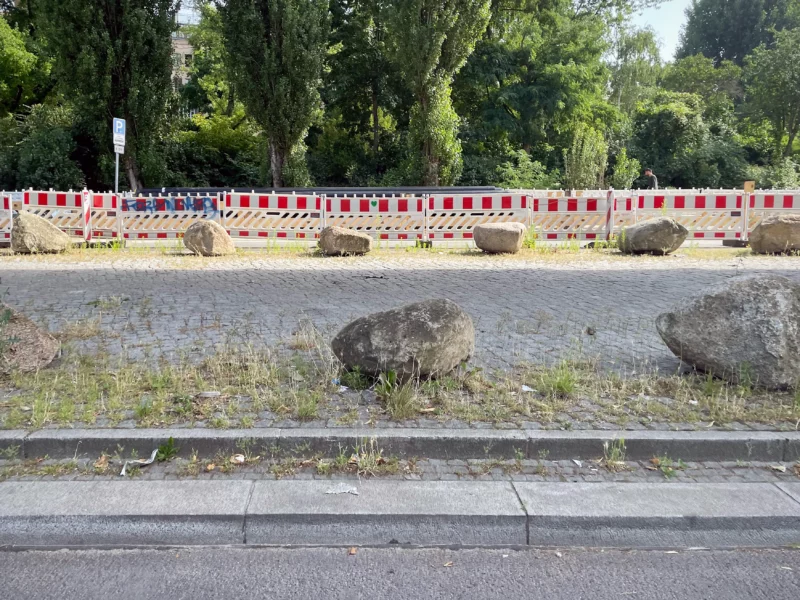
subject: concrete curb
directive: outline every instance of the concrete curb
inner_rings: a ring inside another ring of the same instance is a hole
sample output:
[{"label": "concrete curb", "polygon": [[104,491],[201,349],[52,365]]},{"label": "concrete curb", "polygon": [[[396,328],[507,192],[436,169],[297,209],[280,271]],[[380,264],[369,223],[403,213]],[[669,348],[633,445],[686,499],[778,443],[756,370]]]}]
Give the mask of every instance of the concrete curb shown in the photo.
[{"label": "concrete curb", "polygon": [[602,457],[604,442],[624,438],[627,460],[648,460],[655,456],[668,456],[689,461],[717,461],[744,460],[768,462],[800,460],[800,432],[714,431],[691,432],[679,431],[569,431],[434,429],[299,428],[275,429],[212,430],[201,429],[110,429],[15,431],[0,431],[0,450],[7,456],[34,458],[46,456],[59,459],[119,452],[128,455],[134,451],[143,457],[172,436],[183,457],[195,451],[208,457],[218,453],[229,454],[246,446],[261,455],[306,455],[320,453],[327,457],[334,457],[343,451],[348,452],[366,440],[373,439],[386,455],[440,459],[514,458],[519,456],[534,459],[546,456],[549,460],[590,459]]},{"label": "concrete curb", "polygon": [[123,480],[96,482],[0,482],[0,548],[29,548],[209,545],[285,545],[378,546],[400,544],[425,546],[590,547],[666,548],[671,547],[772,547],[800,543],[800,483],[766,484],[512,483],[508,482],[288,481],[230,482],[198,481],[180,482]]}]

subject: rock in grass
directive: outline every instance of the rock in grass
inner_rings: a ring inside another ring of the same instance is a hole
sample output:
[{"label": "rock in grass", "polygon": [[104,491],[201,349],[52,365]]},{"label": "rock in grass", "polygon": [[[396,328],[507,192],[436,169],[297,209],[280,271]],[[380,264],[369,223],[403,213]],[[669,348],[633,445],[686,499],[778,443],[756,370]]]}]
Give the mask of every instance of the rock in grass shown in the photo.
[{"label": "rock in grass", "polygon": [[659,316],[656,321],[657,330],[671,351],[684,362],[698,369],[735,383],[753,384],[771,389],[787,389],[795,386],[800,378],[800,285],[784,277],[776,276],[738,277],[712,289],[700,297],[685,301],[670,311]]},{"label": "rock in grass", "polygon": [[204,219],[195,221],[187,230],[184,235],[183,242],[185,247],[196,254],[204,256],[221,256],[234,254],[236,250],[234,243],[227,231],[218,223],[214,221]]},{"label": "rock in grass", "polygon": [[13,217],[11,240],[12,250],[16,253],[30,254],[37,253],[60,253],[66,251],[71,245],[71,240],[69,236],[45,219],[29,212],[20,211]]},{"label": "rock in grass", "polygon": [[749,240],[752,251],[761,254],[774,254],[800,251],[800,214],[780,214],[767,217],[754,229]]},{"label": "rock in grass", "polygon": [[375,313],[355,320],[343,328],[332,341],[332,349],[341,362],[350,369],[359,368],[362,373],[373,375],[394,371],[400,380],[407,380],[413,377],[432,377],[441,376],[451,372],[472,356],[475,346],[475,332],[472,318],[455,303],[446,299],[434,299],[408,305],[388,311]]},{"label": "rock in grass", "polygon": [[619,249],[625,254],[648,254],[663,255],[668,254],[678,249],[688,237],[688,230],[674,219],[666,217],[657,217],[631,226],[625,227],[619,240]]},{"label": "rock in grass", "polygon": [[373,242],[372,237],[367,234],[353,230],[336,226],[324,228],[320,235],[319,246],[322,252],[326,255],[331,256],[364,255],[372,250]]},{"label": "rock in grass", "polygon": [[521,250],[526,232],[526,228],[524,224],[516,222],[506,222],[502,223],[497,223],[481,224],[474,227],[473,234],[473,238],[477,247],[487,253],[517,253]]},{"label": "rock in grass", "polygon": [[60,343],[51,335],[36,325],[25,316],[0,302],[0,373],[7,374],[13,371],[30,372],[46,367],[54,360],[60,350]]}]

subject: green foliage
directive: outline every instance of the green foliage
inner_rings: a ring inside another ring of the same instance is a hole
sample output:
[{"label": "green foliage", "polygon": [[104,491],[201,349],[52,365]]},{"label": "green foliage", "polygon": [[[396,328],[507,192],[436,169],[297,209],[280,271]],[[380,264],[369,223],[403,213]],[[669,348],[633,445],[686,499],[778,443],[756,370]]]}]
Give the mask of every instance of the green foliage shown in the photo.
[{"label": "green foliage", "polygon": [[28,86],[28,82],[34,70],[38,58],[27,50],[23,34],[18,30],[11,27],[5,19],[0,18],[0,116],[4,116],[18,106],[20,96],[24,93],[24,88]]},{"label": "green foliage", "polygon": [[743,97],[742,68],[729,61],[723,61],[716,65],[712,59],[699,54],[681,59],[665,67],[661,81],[662,87],[670,91],[697,94],[704,98],[705,107],[704,116],[713,122],[733,123],[734,118],[733,112],[734,104]]},{"label": "green foliage", "polygon": [[655,87],[661,67],[658,43],[655,32],[651,29],[631,30],[620,29],[615,42],[615,59],[612,65],[611,82],[611,99],[621,111],[627,114],[631,113],[640,99],[652,93]]},{"label": "green foliage", "polygon": [[319,107],[319,87],[329,27],[328,2],[324,0],[311,0],[300,2],[289,0],[228,0],[218,4],[223,23],[229,74],[237,94],[244,104],[248,113],[264,131],[269,141],[272,182],[275,187],[296,183],[296,178],[303,176],[297,164],[300,145]]},{"label": "green foliage", "polygon": [[565,169],[564,184],[567,189],[581,190],[602,188],[608,157],[608,147],[601,133],[588,126],[582,126],[577,129],[572,145],[569,150],[564,150],[564,157]]},{"label": "green foliage", "polygon": [[748,108],[754,113],[768,120],[772,126],[776,151],[786,156],[792,156],[795,139],[800,129],[800,29],[777,33],[774,47],[759,46],[746,60],[745,73]]},{"label": "green foliage", "polygon": [[451,184],[457,179],[461,169],[460,144],[457,138],[458,118],[451,104],[450,90],[453,78],[463,66],[488,24],[491,0],[390,0],[387,9],[387,32],[389,56],[415,100],[410,119],[410,141],[412,153],[416,160],[415,169],[421,182],[427,185]]},{"label": "green foliage", "polygon": [[159,462],[166,462],[176,457],[179,452],[179,447],[175,443],[174,437],[170,437],[167,442],[160,445],[157,450],[156,459]]},{"label": "green foliage", "polygon": [[697,54],[702,54],[713,60],[716,66],[724,61],[731,61],[740,66],[744,64],[745,57],[761,44],[771,44],[775,30],[797,26],[797,4],[795,0],[695,0],[687,9],[687,22],[681,37],[681,45],[678,50],[678,58],[683,58]]},{"label": "green foliage", "polygon": [[496,184],[510,189],[555,189],[560,187],[558,172],[548,173],[545,167],[537,161],[533,161],[528,153],[522,150],[513,153],[513,160],[505,162],[497,167],[497,173]]},{"label": "green foliage", "polygon": [[616,157],[613,174],[610,180],[611,187],[618,190],[626,190],[630,188],[634,181],[638,178],[642,171],[640,162],[636,159],[628,157],[626,148],[624,148],[619,151]]},{"label": "green foliage", "polygon": [[170,95],[172,56],[171,34],[179,0],[111,0],[87,3],[83,0],[39,0],[37,4],[38,22],[47,40],[48,48],[55,57],[53,69],[61,90],[74,106],[95,146],[98,155],[109,157],[112,151],[111,118],[118,117],[127,119],[127,144],[123,162],[131,188],[140,189],[144,176],[142,163],[157,165],[162,161],[153,155],[155,148],[154,143],[162,129]]}]

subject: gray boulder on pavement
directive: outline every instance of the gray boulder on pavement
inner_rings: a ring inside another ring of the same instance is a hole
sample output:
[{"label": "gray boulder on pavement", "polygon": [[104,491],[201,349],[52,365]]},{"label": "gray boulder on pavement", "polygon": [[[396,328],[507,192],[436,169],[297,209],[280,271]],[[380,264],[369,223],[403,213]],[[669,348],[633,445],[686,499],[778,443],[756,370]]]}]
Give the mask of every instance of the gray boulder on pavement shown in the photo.
[{"label": "gray boulder on pavement", "polygon": [[795,386],[800,378],[800,285],[784,277],[776,276],[737,277],[710,290],[702,296],[684,301],[672,310],[657,317],[656,326],[661,337],[673,353],[686,363],[696,368],[736,383],[749,382],[771,389],[785,389]]},{"label": "gray boulder on pavement", "polygon": [[657,217],[631,226],[625,227],[619,240],[619,248],[623,253],[632,254],[654,254],[661,255],[668,254],[678,249],[688,237],[688,230],[674,219],[666,217]]},{"label": "gray boulder on pavement", "polygon": [[330,256],[355,255],[362,255],[367,253],[372,250],[373,240],[368,234],[349,229],[336,226],[324,228],[320,235],[319,246],[324,254]]},{"label": "gray boulder on pavement", "polygon": [[433,299],[362,317],[345,326],[332,341],[332,349],[341,362],[350,369],[358,367],[364,373],[377,375],[383,372],[395,371],[399,379],[404,380],[414,377],[426,377],[446,375],[472,356],[475,346],[475,332],[472,318],[455,303],[446,299]]},{"label": "gray boulder on pavement", "polygon": [[15,370],[29,372],[44,368],[54,360],[60,348],[60,343],[51,335],[36,325],[25,316],[0,302],[0,373],[7,374]]},{"label": "gray boulder on pavement", "polygon": [[517,253],[521,250],[526,232],[526,228],[524,224],[516,222],[507,222],[503,223],[497,223],[481,224],[474,227],[473,234],[473,238],[477,247],[487,253]]},{"label": "gray boulder on pavement", "polygon": [[754,229],[749,240],[752,251],[761,254],[775,254],[796,251],[800,251],[800,214],[779,214],[767,217]]},{"label": "gray boulder on pavement", "polygon": [[71,240],[69,236],[45,219],[34,214],[24,211],[19,211],[13,218],[11,241],[12,249],[15,253],[31,254],[36,253],[60,253],[66,251],[71,245]]},{"label": "gray boulder on pavement", "polygon": [[196,254],[204,256],[221,256],[234,254],[236,250],[234,243],[227,231],[218,223],[214,221],[204,219],[195,221],[187,230],[184,235],[183,242],[185,247]]}]

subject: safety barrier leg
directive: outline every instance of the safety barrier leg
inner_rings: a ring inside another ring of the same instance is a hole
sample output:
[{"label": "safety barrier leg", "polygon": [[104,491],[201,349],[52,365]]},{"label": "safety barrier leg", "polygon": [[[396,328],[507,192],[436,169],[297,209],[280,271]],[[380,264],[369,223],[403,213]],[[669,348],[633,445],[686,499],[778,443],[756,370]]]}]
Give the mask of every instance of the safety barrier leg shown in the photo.
[{"label": "safety barrier leg", "polygon": [[751,200],[751,192],[747,192],[743,194],[743,202],[744,204],[742,212],[742,229],[741,238],[744,243],[749,242],[749,212]]},{"label": "safety barrier leg", "polygon": [[92,200],[93,194],[85,188],[82,193],[83,226],[84,241],[90,243],[92,240],[92,223],[91,218]]},{"label": "safety barrier leg", "polygon": [[616,197],[613,188],[610,188],[607,195],[607,204],[606,227],[606,241],[610,241],[613,235],[613,231],[615,218],[615,203]]}]

